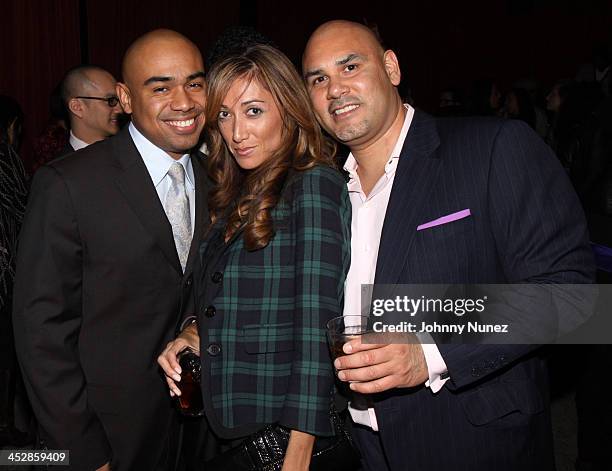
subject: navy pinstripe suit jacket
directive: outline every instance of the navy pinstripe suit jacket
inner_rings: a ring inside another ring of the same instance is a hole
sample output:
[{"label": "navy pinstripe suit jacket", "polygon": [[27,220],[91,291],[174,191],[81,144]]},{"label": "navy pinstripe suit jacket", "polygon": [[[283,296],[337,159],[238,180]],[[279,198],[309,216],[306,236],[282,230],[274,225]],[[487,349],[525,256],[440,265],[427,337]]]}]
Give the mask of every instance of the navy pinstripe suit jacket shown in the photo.
[{"label": "navy pinstripe suit jacket", "polygon": [[[550,148],[525,123],[486,118],[458,119],[436,119],[417,111],[402,150],[382,232],[375,283],[591,283],[594,278],[594,269],[583,212],[568,179]],[[498,470],[551,469],[553,461],[545,366],[532,346],[494,345],[440,345],[439,349],[448,367],[450,379],[439,393],[433,394],[429,388],[398,389],[378,398],[375,406],[383,445],[392,469],[429,470]],[[470,209],[470,217],[417,232],[418,225],[464,209]]]}]

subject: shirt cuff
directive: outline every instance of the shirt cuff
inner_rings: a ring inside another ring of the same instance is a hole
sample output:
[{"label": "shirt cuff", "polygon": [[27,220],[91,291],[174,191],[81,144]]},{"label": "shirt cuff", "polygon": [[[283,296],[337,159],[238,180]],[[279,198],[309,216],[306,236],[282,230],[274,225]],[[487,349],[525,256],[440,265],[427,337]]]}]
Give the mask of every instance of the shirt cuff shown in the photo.
[{"label": "shirt cuff", "polygon": [[179,333],[181,332],[188,326],[192,323],[197,322],[197,316],[193,315],[186,317],[181,323],[179,327]]},{"label": "shirt cuff", "polygon": [[447,366],[438,348],[430,334],[426,333],[420,333],[416,336],[421,343],[427,366],[429,379],[425,382],[425,386],[430,388],[433,393],[437,393],[444,385],[449,378]]}]

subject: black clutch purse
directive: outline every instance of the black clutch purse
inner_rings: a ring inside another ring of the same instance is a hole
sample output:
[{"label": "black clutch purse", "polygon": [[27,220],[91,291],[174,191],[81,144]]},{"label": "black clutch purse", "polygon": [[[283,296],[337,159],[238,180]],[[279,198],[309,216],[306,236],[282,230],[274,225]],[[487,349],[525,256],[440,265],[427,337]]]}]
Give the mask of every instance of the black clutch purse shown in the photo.
[{"label": "black clutch purse", "polygon": [[[277,424],[272,424],[251,435],[237,446],[206,462],[204,468],[208,471],[280,471],[282,466],[290,435],[290,430]],[[316,437],[309,469],[313,471],[354,471],[360,468],[360,458],[347,431],[339,414],[334,409],[331,414],[335,435],[331,437]]]}]

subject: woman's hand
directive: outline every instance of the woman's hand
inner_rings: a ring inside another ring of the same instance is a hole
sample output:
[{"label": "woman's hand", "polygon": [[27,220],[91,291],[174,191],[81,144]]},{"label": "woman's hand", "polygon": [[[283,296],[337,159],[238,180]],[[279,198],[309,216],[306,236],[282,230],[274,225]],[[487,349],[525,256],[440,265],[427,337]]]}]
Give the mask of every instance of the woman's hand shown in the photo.
[{"label": "woman's hand", "polygon": [[288,446],[281,471],[308,471],[315,439],[315,436],[302,432],[296,430],[292,430],[290,436]]},{"label": "woman's hand", "polygon": [[181,368],[177,359],[178,354],[187,347],[189,347],[199,354],[199,336],[197,330],[196,324],[193,323],[183,329],[176,339],[168,343],[165,349],[158,357],[158,363],[163,370],[170,390],[171,397],[182,395],[176,383],[181,380]]}]

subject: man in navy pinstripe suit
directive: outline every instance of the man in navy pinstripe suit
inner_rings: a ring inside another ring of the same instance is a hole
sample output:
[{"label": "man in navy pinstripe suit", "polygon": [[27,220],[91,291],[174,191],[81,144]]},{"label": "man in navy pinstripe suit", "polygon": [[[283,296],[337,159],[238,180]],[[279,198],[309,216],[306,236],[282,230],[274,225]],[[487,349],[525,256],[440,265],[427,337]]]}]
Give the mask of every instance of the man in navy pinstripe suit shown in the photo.
[{"label": "man in navy pinstripe suit", "polygon": [[[303,56],[303,75],[319,120],[323,127],[352,150],[344,167],[350,177],[348,185],[352,206],[351,266],[346,283],[345,315],[359,313],[361,284],[434,283],[591,283],[595,277],[584,217],[578,201],[556,157],[537,135],[521,122],[481,118],[453,120],[435,119],[402,103],[397,90],[401,77],[398,59],[391,50],[385,51],[372,31],[360,24],[335,20],[322,25],[312,34]],[[366,345],[355,339],[344,346],[346,355],[335,361],[340,380],[350,382],[352,391],[368,394],[374,404],[365,410],[349,409],[355,425],[355,436],[368,470],[501,470],[554,469],[546,370],[534,345],[445,345],[441,343]]]}]

